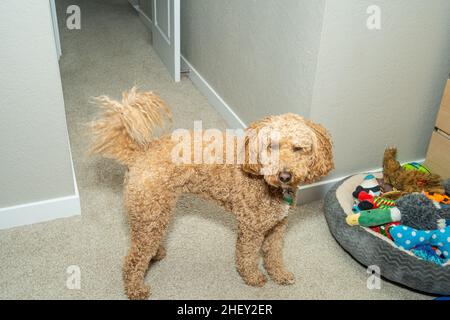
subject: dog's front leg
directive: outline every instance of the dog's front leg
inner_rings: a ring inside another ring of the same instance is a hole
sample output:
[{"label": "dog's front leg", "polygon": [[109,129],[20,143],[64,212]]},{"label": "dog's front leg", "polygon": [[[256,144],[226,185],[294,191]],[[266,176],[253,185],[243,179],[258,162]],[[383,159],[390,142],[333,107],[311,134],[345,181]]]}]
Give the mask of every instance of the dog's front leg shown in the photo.
[{"label": "dog's front leg", "polygon": [[284,218],[281,222],[274,227],[267,235],[264,241],[263,248],[263,252],[264,266],[266,270],[272,279],[274,281],[280,284],[286,285],[295,283],[295,278],[293,274],[285,269],[282,252],[283,248],[283,244],[284,234],[287,224],[287,218]]},{"label": "dog's front leg", "polygon": [[247,228],[242,225],[239,226],[238,237],[236,247],[236,259],[237,269],[246,284],[253,286],[263,286],[267,280],[265,276],[261,272],[258,267],[258,261],[260,257],[260,252],[262,244],[264,240],[264,235]]}]

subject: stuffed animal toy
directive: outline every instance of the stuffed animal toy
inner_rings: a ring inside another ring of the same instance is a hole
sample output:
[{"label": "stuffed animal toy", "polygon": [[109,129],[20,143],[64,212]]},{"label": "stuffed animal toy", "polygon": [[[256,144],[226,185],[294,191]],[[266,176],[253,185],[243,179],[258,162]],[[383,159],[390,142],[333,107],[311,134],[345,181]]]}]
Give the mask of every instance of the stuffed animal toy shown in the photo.
[{"label": "stuffed animal toy", "polygon": [[424,192],[424,195],[431,200],[440,205],[450,205],[450,197],[444,194],[440,194],[432,192]]},{"label": "stuffed animal toy", "polygon": [[450,226],[445,228],[431,231],[419,230],[404,225],[400,225],[394,227],[390,229],[390,233],[395,243],[401,248],[407,250],[413,249],[419,245],[429,244],[433,246],[438,248],[437,254],[440,255],[441,254],[447,259],[449,258],[450,250]]},{"label": "stuffed animal toy", "polygon": [[399,223],[401,222],[390,222],[390,223],[383,225],[370,227],[371,230],[384,236],[391,240],[393,240],[390,234],[389,230],[393,227],[401,224]]},{"label": "stuffed animal toy", "polygon": [[419,245],[412,249],[411,248],[411,252],[419,258],[423,260],[435,263],[439,265],[442,265],[446,263],[447,259],[443,259],[439,253],[439,255],[435,252],[438,251],[440,254],[440,251],[433,249],[435,248],[429,244],[424,244],[426,245]]},{"label": "stuffed animal toy", "polygon": [[382,193],[386,193],[389,192],[394,191],[393,187],[390,185],[386,183],[385,183],[383,178],[377,178],[377,181],[380,186],[381,190]]},{"label": "stuffed animal toy", "polygon": [[390,185],[397,190],[409,193],[425,191],[430,192],[444,193],[445,191],[443,183],[439,175],[426,173],[418,170],[405,170],[396,159],[397,149],[395,148],[389,148],[385,150],[383,162],[383,174],[384,182]]},{"label": "stuffed animal toy", "polygon": [[358,194],[362,191],[374,196],[379,196],[381,193],[381,189],[376,178],[371,174],[369,174],[364,178],[363,182],[359,185],[357,187],[353,193],[354,198],[358,198]]},{"label": "stuffed animal toy", "polygon": [[446,223],[445,219],[450,219],[450,208],[438,208],[434,205],[432,200],[428,199],[424,194],[418,193],[411,193],[402,197],[396,201],[396,205],[399,209],[402,215],[401,221],[402,225],[421,230],[430,230],[439,229],[445,227]]},{"label": "stuffed animal toy", "polygon": [[350,226],[356,226],[358,225],[366,227],[378,226],[386,224],[392,222],[396,222],[401,220],[401,214],[398,208],[394,207],[393,208],[383,209],[378,209],[362,211],[356,214],[352,214],[347,216],[346,221]]},{"label": "stuffed animal toy", "polygon": [[380,209],[384,209],[392,207],[396,206],[395,205],[395,201],[378,196],[375,196],[371,195],[364,191],[360,191],[357,195],[357,198],[359,202],[358,205],[359,210],[368,210],[380,208]]}]

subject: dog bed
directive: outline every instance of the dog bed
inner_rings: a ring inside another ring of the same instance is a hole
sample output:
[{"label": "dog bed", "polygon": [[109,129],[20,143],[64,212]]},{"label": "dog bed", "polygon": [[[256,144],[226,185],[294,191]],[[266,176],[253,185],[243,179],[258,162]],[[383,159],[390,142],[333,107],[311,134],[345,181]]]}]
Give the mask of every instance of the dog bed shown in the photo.
[{"label": "dog bed", "polygon": [[380,268],[382,277],[416,290],[433,294],[450,295],[450,263],[440,265],[423,260],[417,257],[409,251],[403,250],[396,246],[392,240],[364,227],[347,225],[345,219],[348,214],[352,214],[353,197],[352,192],[365,176],[361,174],[349,177],[338,183],[327,193],[324,206],[325,216],[330,230],[337,242],[352,256],[363,265],[368,266],[376,265]]}]

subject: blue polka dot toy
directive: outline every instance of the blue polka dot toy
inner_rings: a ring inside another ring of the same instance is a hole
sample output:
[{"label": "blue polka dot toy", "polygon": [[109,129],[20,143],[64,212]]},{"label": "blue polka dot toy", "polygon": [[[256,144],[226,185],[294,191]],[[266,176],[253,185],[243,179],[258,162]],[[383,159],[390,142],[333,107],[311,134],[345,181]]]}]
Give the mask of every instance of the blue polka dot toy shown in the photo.
[{"label": "blue polka dot toy", "polygon": [[438,248],[436,252],[437,254],[442,256],[446,259],[450,259],[450,225],[442,229],[425,231],[423,230],[417,230],[403,225],[399,225],[391,228],[390,233],[396,245],[403,249],[408,250],[420,245],[429,244]]}]

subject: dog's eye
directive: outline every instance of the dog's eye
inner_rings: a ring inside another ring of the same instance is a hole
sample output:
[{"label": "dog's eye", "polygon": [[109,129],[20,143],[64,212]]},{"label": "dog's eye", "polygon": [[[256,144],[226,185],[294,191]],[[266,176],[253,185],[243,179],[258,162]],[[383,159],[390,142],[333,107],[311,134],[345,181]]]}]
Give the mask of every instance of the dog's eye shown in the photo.
[{"label": "dog's eye", "polygon": [[300,152],[304,151],[304,148],[299,146],[294,146],[293,149],[294,152]]}]

